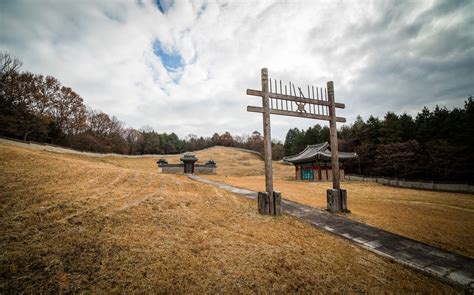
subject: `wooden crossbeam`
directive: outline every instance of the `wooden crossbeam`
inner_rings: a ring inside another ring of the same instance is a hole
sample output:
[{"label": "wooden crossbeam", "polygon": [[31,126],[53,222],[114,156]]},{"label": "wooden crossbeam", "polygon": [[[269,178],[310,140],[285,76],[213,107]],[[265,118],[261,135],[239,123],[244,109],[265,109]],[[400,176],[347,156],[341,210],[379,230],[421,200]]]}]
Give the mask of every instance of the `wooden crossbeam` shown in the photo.
[{"label": "wooden crossbeam", "polygon": [[[289,111],[270,109],[269,112],[271,114],[289,116],[299,117],[313,119],[323,120],[330,121],[331,117],[330,116],[313,114],[308,113],[304,113],[293,111]],[[247,106],[247,111],[249,112],[264,113],[264,109],[261,107],[251,106]],[[346,118],[340,117],[336,117],[336,122],[346,123]]]},{"label": "wooden crossbeam", "polygon": [[[279,99],[298,102],[325,106],[330,106],[330,102],[328,101],[313,99],[304,98],[290,95],[279,94],[277,93],[271,93],[270,91],[269,96],[271,98]],[[263,92],[258,90],[248,89],[247,90],[247,95],[258,96],[262,97],[263,93]],[[344,109],[346,104],[342,103],[335,103],[335,107],[338,108]]]}]

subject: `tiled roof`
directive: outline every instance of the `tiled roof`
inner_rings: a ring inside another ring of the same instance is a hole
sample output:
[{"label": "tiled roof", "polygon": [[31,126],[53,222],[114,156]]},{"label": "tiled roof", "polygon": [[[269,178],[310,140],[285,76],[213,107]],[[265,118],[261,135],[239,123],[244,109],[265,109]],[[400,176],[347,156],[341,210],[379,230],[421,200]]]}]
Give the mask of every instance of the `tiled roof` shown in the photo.
[{"label": "tiled roof", "polygon": [[192,154],[186,153],[188,154],[184,154],[180,159],[182,161],[192,161],[194,162],[198,160],[195,156],[196,155]]},{"label": "tiled roof", "polygon": [[[313,145],[308,145],[303,151],[296,155],[285,157],[283,159],[284,161],[292,163],[298,163],[305,162],[322,159],[325,160],[331,160],[331,152],[329,148],[329,145],[326,141],[325,143],[321,143]],[[351,159],[357,157],[357,153],[338,152],[338,159]]]}]

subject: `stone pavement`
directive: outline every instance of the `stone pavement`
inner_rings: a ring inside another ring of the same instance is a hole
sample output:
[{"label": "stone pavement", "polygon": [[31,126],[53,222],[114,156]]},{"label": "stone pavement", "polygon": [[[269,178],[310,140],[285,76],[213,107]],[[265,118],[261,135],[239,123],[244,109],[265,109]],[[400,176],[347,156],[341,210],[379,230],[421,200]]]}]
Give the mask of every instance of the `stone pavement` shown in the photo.
[{"label": "stone pavement", "polygon": [[[370,251],[444,280],[465,287],[469,293],[473,293],[474,289],[474,259],[447,251],[395,234],[355,221],[312,207],[287,200],[282,200],[282,212],[291,215],[295,216],[317,227],[349,240],[358,245]],[[257,192],[239,188],[226,184],[214,181],[194,175],[187,175],[192,179],[238,194],[251,199],[256,199]]]}]

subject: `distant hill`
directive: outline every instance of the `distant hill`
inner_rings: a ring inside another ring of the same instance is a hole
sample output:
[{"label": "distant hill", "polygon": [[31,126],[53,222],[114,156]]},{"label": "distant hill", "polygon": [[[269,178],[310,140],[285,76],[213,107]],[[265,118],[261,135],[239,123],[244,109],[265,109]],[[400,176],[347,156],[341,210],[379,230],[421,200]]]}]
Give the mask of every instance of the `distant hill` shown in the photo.
[{"label": "distant hill", "polygon": [[[264,175],[264,163],[259,153],[253,151],[230,147],[217,146],[192,152],[198,159],[198,163],[204,163],[210,160],[214,160],[217,164],[217,174],[227,176],[245,176]],[[0,144],[12,145],[26,148],[34,150],[41,150],[58,153],[67,153],[91,157],[101,157],[103,162],[110,162],[122,167],[137,168],[137,165],[148,170],[153,170],[157,168],[156,161],[160,158],[166,158],[171,163],[180,163],[179,157],[183,154],[165,155],[139,155],[135,156],[116,154],[104,154],[87,152],[83,152],[75,150],[51,145],[35,143],[27,143],[20,141],[0,138]],[[286,174],[291,174],[293,170],[291,167],[275,161],[274,164],[274,170],[278,171],[285,170]]]}]

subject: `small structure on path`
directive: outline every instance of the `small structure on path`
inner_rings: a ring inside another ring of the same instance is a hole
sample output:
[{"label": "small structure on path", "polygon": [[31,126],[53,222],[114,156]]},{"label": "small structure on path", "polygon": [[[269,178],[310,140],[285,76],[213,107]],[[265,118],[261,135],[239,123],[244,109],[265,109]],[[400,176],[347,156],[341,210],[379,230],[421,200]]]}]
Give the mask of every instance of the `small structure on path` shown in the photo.
[{"label": "small structure on path", "polygon": [[[331,152],[329,143],[325,142],[320,144],[309,145],[301,152],[299,154],[283,158],[283,161],[294,164],[295,168],[295,179],[298,180],[323,181],[328,181],[332,180],[332,173]],[[349,159],[357,158],[357,154],[355,153],[338,152],[339,164],[339,171],[340,179],[344,179],[344,174],[343,161]]]},{"label": "small structure on path", "polygon": [[193,154],[188,154],[183,155],[180,159],[183,163],[173,164],[169,164],[167,160],[162,158],[157,161],[159,172],[166,173],[174,173],[195,174],[193,173],[202,174],[215,174],[217,167],[216,162],[212,160],[207,161],[205,164],[195,164],[199,159]]}]

